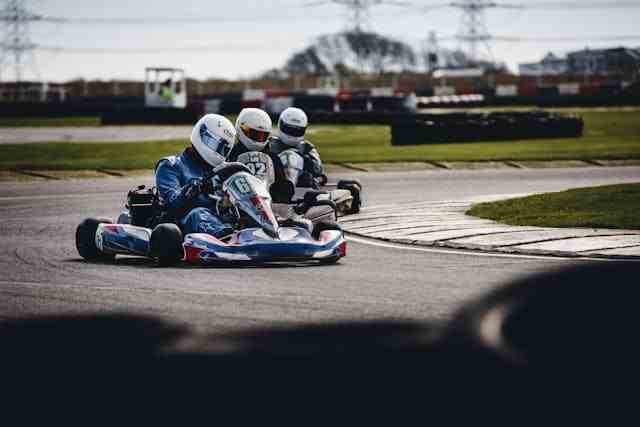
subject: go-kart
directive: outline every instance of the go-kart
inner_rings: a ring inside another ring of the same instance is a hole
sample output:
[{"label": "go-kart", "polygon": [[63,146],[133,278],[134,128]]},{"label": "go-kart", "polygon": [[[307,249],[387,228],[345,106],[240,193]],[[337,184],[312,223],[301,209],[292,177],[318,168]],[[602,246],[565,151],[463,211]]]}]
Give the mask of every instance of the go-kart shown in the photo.
[{"label": "go-kart", "polygon": [[[309,188],[300,190],[296,189],[299,175],[303,175],[302,171],[293,170],[293,166],[281,167],[283,172],[281,178],[277,179],[273,160],[269,155],[262,152],[247,152],[238,156],[237,162],[246,166],[252,174],[262,180],[268,188],[273,201],[272,207],[277,216],[284,218],[295,218],[301,215],[315,224],[322,221],[336,221],[341,209],[345,209],[350,193],[338,195],[342,197],[337,204],[329,192],[313,190]],[[303,162],[302,157],[297,154],[299,161]]]},{"label": "go-kart", "polygon": [[329,207],[309,198],[293,209],[301,213],[285,218],[278,218],[274,212],[266,183],[252,174],[248,167],[239,163],[229,163],[213,172],[221,179],[223,199],[218,198],[216,204],[219,215],[234,221],[237,226],[233,233],[220,239],[208,234],[196,233],[184,236],[177,222],[167,214],[155,189],[138,188],[129,192],[126,206],[128,210],[121,215],[116,223],[104,218],[90,218],[83,221],[76,229],[76,247],[81,257],[91,261],[111,261],[118,255],[130,255],[154,258],[163,266],[173,265],[182,261],[201,264],[218,264],[242,262],[260,263],[286,261],[316,261],[322,263],[334,263],[346,255],[346,242],[341,227],[333,221],[318,218],[314,221],[303,216],[314,208],[325,213]]},{"label": "go-kart", "polygon": [[304,158],[294,149],[287,149],[277,155],[284,175],[283,179],[271,186],[271,193],[277,203],[299,203],[307,198],[314,198],[331,201],[335,205],[337,215],[341,216],[358,213],[362,205],[362,184],[357,180],[340,180],[336,183],[329,185],[327,176],[314,177],[304,171]]}]

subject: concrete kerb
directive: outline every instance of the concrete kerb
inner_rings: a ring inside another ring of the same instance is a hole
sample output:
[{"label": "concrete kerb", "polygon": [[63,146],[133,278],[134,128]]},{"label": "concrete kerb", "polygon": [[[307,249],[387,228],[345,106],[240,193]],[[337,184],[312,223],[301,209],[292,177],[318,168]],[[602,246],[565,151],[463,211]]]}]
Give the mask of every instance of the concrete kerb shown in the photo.
[{"label": "concrete kerb", "polygon": [[[629,160],[587,160],[535,161],[484,161],[450,162],[431,161],[417,162],[350,163],[325,163],[326,170],[328,175],[379,173],[412,172],[447,170],[467,170],[512,169],[538,169],[588,167],[596,168],[601,167],[628,167],[640,165],[640,159],[631,159]],[[10,170],[0,171],[0,181],[58,180],[65,179],[102,178],[117,178],[150,174],[151,170],[116,170],[101,168],[96,170],[75,171],[71,170]]]},{"label": "concrete kerb", "polygon": [[511,195],[489,196],[454,202],[426,202],[411,204],[365,208],[361,214],[347,217],[341,220],[345,232],[354,236],[391,243],[426,247],[476,251],[487,253],[575,258],[626,259],[640,260],[640,230],[622,230],[571,228],[552,228],[511,226],[465,215],[466,210],[476,203],[499,200],[524,196],[523,194]]}]

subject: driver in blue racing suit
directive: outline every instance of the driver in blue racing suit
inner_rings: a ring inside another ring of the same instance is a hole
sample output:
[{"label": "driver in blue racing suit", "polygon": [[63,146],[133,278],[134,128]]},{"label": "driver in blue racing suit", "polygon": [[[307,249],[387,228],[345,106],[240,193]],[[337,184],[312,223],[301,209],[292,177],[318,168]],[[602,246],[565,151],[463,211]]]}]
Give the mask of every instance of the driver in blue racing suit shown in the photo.
[{"label": "driver in blue racing suit", "polygon": [[205,233],[221,238],[233,232],[233,226],[224,222],[217,212],[217,198],[210,196],[221,184],[213,172],[215,168],[224,164],[235,142],[236,132],[232,123],[222,115],[208,114],[199,120],[192,130],[191,143],[180,156],[171,156],[160,160],[156,167],[156,185],[161,199],[169,215],[177,220],[183,234],[198,233]]}]

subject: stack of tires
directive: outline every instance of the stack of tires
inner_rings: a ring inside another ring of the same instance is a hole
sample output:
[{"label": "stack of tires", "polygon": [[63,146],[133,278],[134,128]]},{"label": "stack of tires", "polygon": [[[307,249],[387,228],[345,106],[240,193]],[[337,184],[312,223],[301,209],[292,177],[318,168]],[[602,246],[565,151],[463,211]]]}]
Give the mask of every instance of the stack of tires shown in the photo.
[{"label": "stack of tires", "polygon": [[392,145],[411,145],[464,142],[517,140],[530,139],[575,138],[582,137],[584,126],[582,118],[572,115],[565,115],[543,112],[501,112],[499,113],[483,113],[473,114],[469,113],[437,114],[396,120],[392,125]]}]

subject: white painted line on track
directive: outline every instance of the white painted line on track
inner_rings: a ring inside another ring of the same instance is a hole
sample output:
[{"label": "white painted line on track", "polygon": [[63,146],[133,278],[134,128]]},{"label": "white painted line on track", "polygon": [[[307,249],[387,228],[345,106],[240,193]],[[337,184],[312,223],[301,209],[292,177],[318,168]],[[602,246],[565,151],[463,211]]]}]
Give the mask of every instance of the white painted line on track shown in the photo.
[{"label": "white painted line on track", "polygon": [[630,260],[618,259],[590,258],[588,257],[563,257],[519,254],[507,254],[483,252],[470,250],[466,251],[451,249],[444,249],[423,247],[378,241],[371,239],[367,239],[349,235],[347,233],[347,240],[366,245],[393,249],[432,253],[484,257],[523,259],[529,259],[564,262],[569,261],[575,262],[578,261],[605,261],[609,262],[614,261],[620,262]]}]

